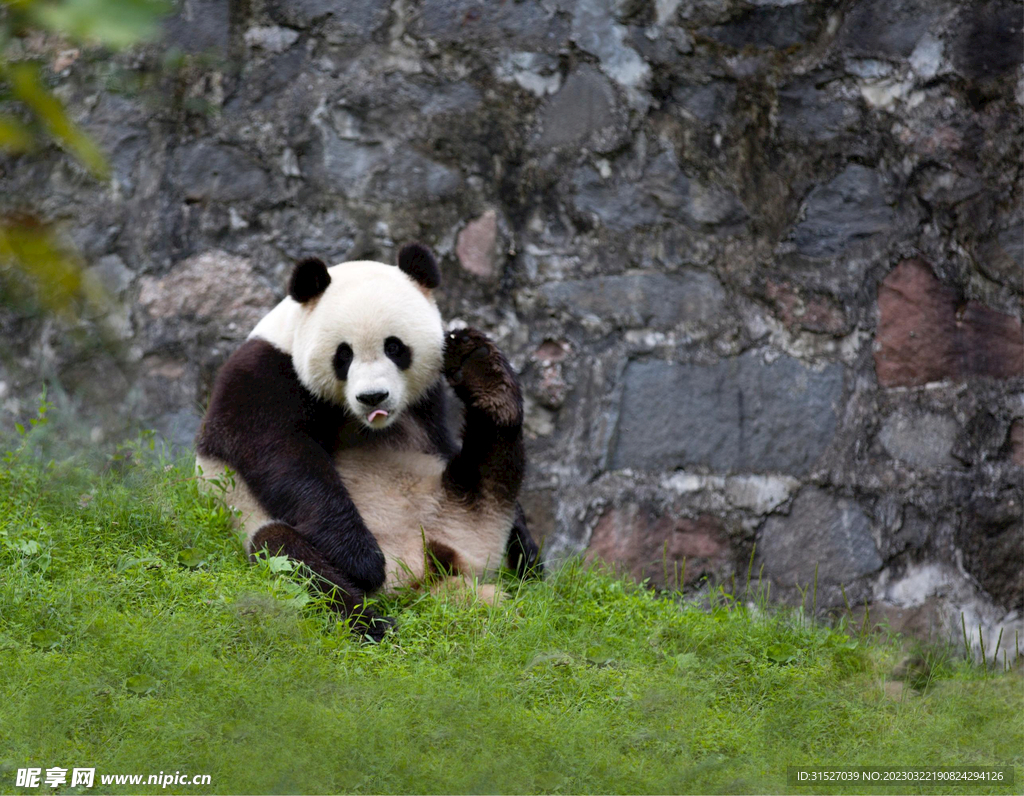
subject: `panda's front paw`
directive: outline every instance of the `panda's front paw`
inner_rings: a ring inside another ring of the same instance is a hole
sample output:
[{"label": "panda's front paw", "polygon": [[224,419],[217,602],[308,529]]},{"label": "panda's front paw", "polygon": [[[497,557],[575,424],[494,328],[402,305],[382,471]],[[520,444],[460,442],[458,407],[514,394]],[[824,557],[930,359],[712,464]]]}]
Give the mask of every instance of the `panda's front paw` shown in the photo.
[{"label": "panda's front paw", "polygon": [[351,540],[345,545],[339,567],[349,578],[356,587],[365,592],[371,593],[382,587],[386,578],[386,563],[385,558],[378,544],[368,531]]},{"label": "panda's front paw", "polygon": [[540,558],[540,549],[530,536],[516,538],[510,546],[508,553],[508,561],[510,566],[521,579],[543,578],[544,566]]},{"label": "panda's front paw", "polygon": [[461,401],[486,413],[500,426],[515,426],[522,422],[522,398],[518,383],[510,365],[500,351],[485,334],[477,330],[468,328],[450,332],[446,338],[444,361],[444,374]]}]

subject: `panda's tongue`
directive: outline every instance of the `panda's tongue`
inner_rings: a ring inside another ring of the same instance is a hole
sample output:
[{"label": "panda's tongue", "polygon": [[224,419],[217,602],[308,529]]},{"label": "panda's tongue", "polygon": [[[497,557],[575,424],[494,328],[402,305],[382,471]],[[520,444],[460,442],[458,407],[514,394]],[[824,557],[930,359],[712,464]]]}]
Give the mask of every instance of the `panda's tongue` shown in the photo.
[{"label": "panda's tongue", "polygon": [[372,423],[378,416],[384,418],[388,417],[388,411],[377,409],[379,410],[375,410],[368,415],[367,422]]}]

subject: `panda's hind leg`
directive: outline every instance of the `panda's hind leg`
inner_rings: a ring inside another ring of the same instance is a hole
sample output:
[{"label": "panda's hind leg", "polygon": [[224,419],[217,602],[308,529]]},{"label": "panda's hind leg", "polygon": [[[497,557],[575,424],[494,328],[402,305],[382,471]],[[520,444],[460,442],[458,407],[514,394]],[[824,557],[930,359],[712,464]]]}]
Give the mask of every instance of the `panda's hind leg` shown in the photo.
[{"label": "panda's hind leg", "polygon": [[248,546],[250,560],[254,560],[263,549],[271,555],[285,555],[306,567],[313,575],[313,585],[329,599],[331,605],[342,614],[351,618],[353,629],[360,635],[379,642],[394,624],[393,620],[379,616],[365,606],[365,593],[352,584],[344,574],[330,563],[320,551],[306,540],[293,527],[281,522],[268,522],[261,526],[249,539]]}]

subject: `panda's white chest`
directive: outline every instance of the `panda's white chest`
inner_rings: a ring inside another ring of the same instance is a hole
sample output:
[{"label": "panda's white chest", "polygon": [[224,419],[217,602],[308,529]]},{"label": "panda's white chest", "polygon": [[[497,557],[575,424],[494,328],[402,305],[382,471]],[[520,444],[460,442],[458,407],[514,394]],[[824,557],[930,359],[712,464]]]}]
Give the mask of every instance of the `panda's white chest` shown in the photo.
[{"label": "panda's white chest", "polygon": [[443,492],[441,479],[446,464],[440,457],[415,451],[391,451],[379,450],[344,450],[334,458],[339,474],[366,525],[383,545],[383,540],[397,535],[408,536],[411,528],[418,536],[420,526],[433,527],[439,519]]},{"label": "panda's white chest", "polygon": [[465,575],[481,577],[500,567],[513,521],[511,511],[503,510],[485,500],[470,506],[447,495],[441,482],[446,462],[438,456],[413,451],[345,450],[338,454],[335,461],[340,475],[365,524],[377,540],[387,560],[387,588],[421,579],[428,567],[429,551],[439,545],[454,554],[453,567]]}]

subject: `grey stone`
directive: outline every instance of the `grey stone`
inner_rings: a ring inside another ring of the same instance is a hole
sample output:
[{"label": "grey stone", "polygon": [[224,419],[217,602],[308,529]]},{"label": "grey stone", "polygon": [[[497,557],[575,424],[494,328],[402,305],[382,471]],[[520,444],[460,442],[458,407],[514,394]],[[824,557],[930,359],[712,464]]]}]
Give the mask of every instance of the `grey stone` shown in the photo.
[{"label": "grey stone", "polygon": [[605,77],[591,67],[583,65],[571,73],[560,90],[548,100],[541,114],[542,133],[537,143],[538,148],[556,148],[571,145],[585,145],[600,152],[614,148],[623,140],[625,132],[625,121],[613,88]]},{"label": "grey stone", "polygon": [[1019,494],[1020,479],[1018,475],[1013,483],[1008,483],[993,494],[986,494],[990,488],[978,488],[964,504],[956,507],[962,519],[954,540],[956,545],[963,553],[963,564],[967,571],[977,579],[982,587],[1001,604],[1016,612],[1024,612],[1024,548],[1021,529],[1024,524],[1024,514]]},{"label": "grey stone", "polygon": [[1021,45],[1021,32],[1024,25],[1024,16],[1018,3],[997,1],[966,4],[958,22],[956,42],[954,46],[954,61],[957,67],[970,78],[983,80],[996,78],[1020,66],[1024,59],[1024,49]]},{"label": "grey stone", "polygon": [[690,54],[693,50],[694,41],[689,31],[675,26],[655,31],[651,28],[635,25],[628,28],[627,44],[655,69],[664,66],[673,66],[678,62],[680,54]]},{"label": "grey stone", "polygon": [[546,284],[540,290],[548,304],[578,317],[589,314],[625,327],[673,328],[681,324],[702,324],[714,321],[721,311],[725,301],[725,292],[720,282],[710,274],[689,270],[679,274],[628,274]]},{"label": "grey stone", "polygon": [[231,95],[226,101],[226,112],[252,105],[262,110],[274,109],[274,113],[290,117],[309,115],[311,98],[304,90],[304,77],[311,71],[310,56],[305,47],[291,46],[279,54],[255,53],[248,63],[247,79],[240,84],[238,93]]},{"label": "grey stone", "polygon": [[909,409],[900,409],[887,418],[879,434],[879,440],[890,456],[917,468],[933,468],[954,466],[956,462],[951,453],[960,426],[953,418],[933,413],[919,413]]},{"label": "grey stone", "polygon": [[231,24],[229,3],[222,0],[184,0],[178,13],[168,18],[164,24],[166,41],[184,52],[194,53],[212,51],[223,54],[230,44]]},{"label": "grey stone", "polygon": [[614,15],[615,0],[578,0],[570,4],[573,13],[572,40],[582,50],[598,58],[602,69],[606,74],[621,85],[634,88],[644,85],[650,77],[650,67],[637,52],[626,44],[627,32],[625,27],[616,23]]},{"label": "grey stone", "polygon": [[[357,2],[347,3],[344,13],[336,13],[326,19],[324,26],[324,37],[327,42],[333,44],[346,44],[362,46],[369,35],[376,33],[385,27],[388,20],[392,3],[387,0],[374,0],[370,2],[361,0]],[[338,3],[330,3],[336,7]]]},{"label": "grey stone", "polygon": [[880,569],[883,563],[872,536],[870,520],[857,503],[813,487],[806,487],[796,496],[788,516],[774,515],[765,522],[757,543],[757,551],[764,564],[765,574],[782,585],[806,587],[814,584],[816,564],[819,583],[846,584]]},{"label": "grey stone", "polygon": [[807,198],[805,219],[795,227],[793,238],[800,253],[812,257],[830,257],[842,254],[852,245],[889,229],[893,222],[894,214],[886,201],[880,176],[876,171],[857,164],[851,164],[830,182],[813,190]]},{"label": "grey stone", "polygon": [[708,184],[691,178],[681,171],[673,158],[666,152],[654,159],[645,170],[642,184],[661,208],[664,221],[682,221],[692,226],[736,224],[748,217],[745,208],[731,191],[717,184]]},{"label": "grey stone", "polygon": [[984,240],[979,241],[976,259],[977,267],[992,281],[1002,284],[1008,284],[1019,292],[1024,291],[1024,282],[1020,277],[1024,263],[1024,227],[1019,223],[1015,223]]},{"label": "grey stone", "polygon": [[742,49],[746,47],[783,49],[808,42],[815,38],[825,18],[825,4],[815,3],[783,6],[755,8],[737,19],[724,24],[704,29],[703,34],[721,43],[736,49]]},{"label": "grey stone", "polygon": [[111,296],[118,297],[122,296],[127,289],[131,282],[132,274],[125,264],[121,257],[116,254],[110,254],[102,257],[92,266],[88,270]]},{"label": "grey stone", "polygon": [[524,89],[538,96],[544,96],[556,92],[562,81],[557,57],[542,53],[522,52],[504,53],[495,67],[495,77],[504,82],[514,82]]},{"label": "grey stone", "polygon": [[373,177],[384,168],[386,154],[381,146],[369,144],[342,138],[331,128],[321,125],[321,147],[319,167],[309,168],[302,166],[302,172],[309,175],[323,185],[326,190],[348,196],[360,197],[366,193]]},{"label": "grey stone", "polygon": [[669,155],[663,154],[654,159],[647,167],[641,180],[623,181],[602,178],[592,167],[584,166],[573,175],[577,191],[573,200],[578,209],[595,214],[601,222],[615,229],[627,229],[663,222],[681,222],[694,227],[738,224],[747,218],[746,210],[734,194],[719,185],[700,183],[684,174]]},{"label": "grey stone", "polygon": [[935,77],[943,67],[944,45],[941,39],[926,33],[918,42],[909,59],[910,64],[916,74],[924,80],[929,80]]},{"label": "grey stone", "polygon": [[444,87],[429,87],[425,92],[425,99],[421,104],[421,111],[424,115],[429,116],[444,114],[462,114],[469,113],[477,109],[481,103],[481,95],[479,90],[471,84],[466,82],[460,82]]},{"label": "grey stone", "polygon": [[119,226],[109,224],[102,218],[97,218],[88,223],[75,226],[68,232],[73,244],[87,259],[98,258],[113,248],[122,230]]},{"label": "grey stone", "polygon": [[1023,267],[1024,267],[1024,225],[1018,224],[1005,229],[998,234],[998,243],[1014,262]]},{"label": "grey stone", "polygon": [[254,26],[245,31],[244,40],[249,47],[259,48],[271,53],[281,53],[288,49],[299,38],[299,33],[294,30],[277,26]]},{"label": "grey stone", "polygon": [[684,209],[686,215],[696,223],[716,226],[739,223],[746,218],[747,213],[737,197],[730,191],[714,183],[704,183],[694,180],[690,182],[688,197]]},{"label": "grey stone", "polygon": [[578,210],[593,214],[604,224],[614,229],[625,230],[658,222],[663,216],[654,197],[646,194],[634,183],[619,184],[602,178],[594,168],[585,165],[574,174],[575,192],[572,199]]},{"label": "grey stone", "polygon": [[662,361],[636,361],[629,363],[623,375],[624,388],[618,411],[618,424],[609,459],[612,468],[673,469],[689,465],[707,466],[717,471],[746,472],[774,471],[797,475],[807,474],[832,440],[837,422],[836,409],[843,393],[843,367],[830,364],[819,372],[786,355],[767,365],[755,351],[711,365],[670,363]]},{"label": "grey stone", "polygon": [[96,104],[88,118],[88,132],[94,139],[109,160],[123,191],[130,194],[134,186],[133,176],[149,143],[146,125],[149,113],[140,99],[100,93]]},{"label": "grey stone", "polygon": [[423,0],[411,28],[415,35],[463,47],[469,45],[507,48],[512,45],[519,49],[546,52],[558,51],[568,39],[569,28],[566,16],[551,12],[541,3],[534,0],[522,0],[518,2],[492,2],[482,3],[475,0]]},{"label": "grey stone", "polygon": [[175,411],[166,413],[153,420],[153,427],[171,446],[173,451],[179,455],[192,450],[200,425],[201,419],[194,409],[185,408]]},{"label": "grey stone", "polygon": [[276,0],[269,9],[272,18],[291,27],[306,29],[317,23],[321,24],[324,38],[332,44],[361,43],[386,23],[390,12],[390,2],[386,0],[365,0],[341,2],[334,0]]},{"label": "grey stone", "polygon": [[688,113],[706,124],[724,123],[733,107],[736,97],[736,87],[734,83],[716,82],[704,85],[692,86],[679,86],[673,92],[673,99],[681,105]]},{"label": "grey stone", "polygon": [[404,150],[389,162],[387,171],[374,180],[372,190],[374,196],[387,200],[406,202],[442,199],[452,195],[462,186],[462,177],[457,171],[412,151]]},{"label": "grey stone", "polygon": [[238,148],[201,142],[176,153],[176,183],[187,201],[255,201],[263,198],[269,187],[268,175]]},{"label": "grey stone", "polygon": [[840,35],[840,40],[846,52],[852,55],[883,57],[899,56],[905,58],[910,56],[919,40],[942,12],[941,6],[933,0],[863,0],[852,8],[846,17]]},{"label": "grey stone", "polygon": [[778,115],[780,127],[791,137],[816,141],[829,141],[846,130],[855,129],[859,116],[858,109],[820,86],[827,76],[816,75],[797,79],[781,88],[778,93]]}]

